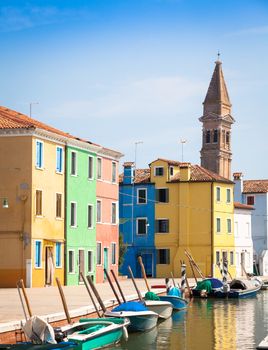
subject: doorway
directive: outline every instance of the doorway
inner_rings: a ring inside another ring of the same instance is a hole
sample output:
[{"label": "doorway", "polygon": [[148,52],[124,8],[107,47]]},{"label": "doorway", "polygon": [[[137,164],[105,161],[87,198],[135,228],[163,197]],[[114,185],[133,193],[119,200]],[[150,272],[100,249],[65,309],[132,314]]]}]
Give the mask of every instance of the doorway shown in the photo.
[{"label": "doorway", "polygon": [[51,246],[46,246],[45,251],[45,284],[46,286],[50,286],[53,285],[54,273],[54,264],[53,247]]},{"label": "doorway", "polygon": [[79,259],[78,263],[79,267],[79,283],[82,283],[83,281],[82,276],[81,278],[81,273],[84,274],[85,268],[85,261],[84,250],[80,249],[79,250]]}]

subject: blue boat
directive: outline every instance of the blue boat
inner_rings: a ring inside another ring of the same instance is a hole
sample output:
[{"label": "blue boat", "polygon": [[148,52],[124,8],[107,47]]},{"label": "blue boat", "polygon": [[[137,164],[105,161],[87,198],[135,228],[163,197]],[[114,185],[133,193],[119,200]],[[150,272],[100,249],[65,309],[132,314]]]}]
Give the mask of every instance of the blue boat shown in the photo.
[{"label": "blue boat", "polygon": [[224,284],[219,279],[215,278],[206,278],[202,280],[197,282],[197,284],[192,290],[193,296],[198,297],[215,297],[215,293],[223,290]]}]

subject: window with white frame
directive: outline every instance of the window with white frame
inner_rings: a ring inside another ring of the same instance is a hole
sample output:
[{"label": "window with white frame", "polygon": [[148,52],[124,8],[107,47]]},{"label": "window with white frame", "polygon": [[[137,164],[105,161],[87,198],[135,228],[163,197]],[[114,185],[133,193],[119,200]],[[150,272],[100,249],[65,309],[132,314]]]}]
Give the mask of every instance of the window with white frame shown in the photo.
[{"label": "window with white frame", "polygon": [[93,179],[94,177],[94,158],[92,156],[88,156],[88,179]]},{"label": "window with white frame", "polygon": [[62,173],[63,171],[63,147],[57,146],[56,149],[56,172],[58,173]]},{"label": "window with white frame", "polygon": [[89,229],[93,228],[93,205],[89,204],[88,207],[88,227]]},{"label": "window with white frame", "polygon": [[102,261],[102,246],[101,242],[97,242],[97,265],[101,265]]},{"label": "window with white frame", "polygon": [[116,243],[111,243],[111,264],[115,265],[116,263]]},{"label": "window with white frame", "polygon": [[56,218],[61,218],[62,216],[62,194],[60,193],[56,193]]},{"label": "window with white frame", "polygon": [[101,179],[102,177],[102,160],[101,158],[97,158],[97,179]]},{"label": "window with white frame", "polygon": [[96,219],[98,223],[100,223],[102,218],[102,208],[101,201],[99,200],[97,200],[97,217]]},{"label": "window with white frame", "polygon": [[157,176],[163,176],[164,174],[164,167],[155,167],[154,170],[154,175]]},{"label": "window with white frame", "polygon": [[88,261],[87,269],[88,273],[94,272],[93,271],[93,251],[89,250],[88,253],[88,259],[87,263]]},{"label": "window with white frame", "polygon": [[76,176],[77,174],[77,153],[75,151],[71,151],[71,175]]},{"label": "window with white frame", "polygon": [[230,233],[228,234],[232,233],[232,223],[231,219],[228,218],[227,221],[227,233]]},{"label": "window with white frame", "polygon": [[217,265],[220,264],[220,251],[216,251],[216,263]]},{"label": "window with white frame", "polygon": [[157,249],[157,264],[170,264],[170,249]]},{"label": "window with white frame", "polygon": [[56,258],[55,265],[57,267],[61,267],[62,255],[62,244],[60,242],[56,242],[55,249],[55,251],[56,255],[55,253]]},{"label": "window with white frame", "polygon": [[220,187],[216,187],[216,199],[218,203],[221,199],[221,191]]},{"label": "window with white frame", "polygon": [[71,212],[70,223],[71,227],[76,227],[77,225],[77,203],[75,202],[71,202]]},{"label": "window with white frame", "polygon": [[169,231],[169,219],[157,219],[155,222],[155,232],[158,233],[168,233]]},{"label": "window with white frame", "polygon": [[116,163],[114,162],[112,162],[112,182],[115,183],[116,183]]},{"label": "window with white frame", "polygon": [[228,204],[231,203],[231,189],[227,189],[226,192],[226,200]]},{"label": "window with white frame", "polygon": [[218,218],[216,220],[216,232],[219,233],[221,232],[221,220],[222,219]]},{"label": "window with white frame", "polygon": [[72,250],[68,250],[68,273],[75,273],[75,252]]},{"label": "window with white frame", "polygon": [[117,222],[117,205],[116,203],[112,203],[112,209],[111,222],[112,224],[116,224]]},{"label": "window with white frame", "polygon": [[38,240],[36,240],[35,243],[35,266],[36,268],[40,268],[42,264],[42,242]]},{"label": "window with white frame", "polygon": [[141,188],[137,189],[137,203],[140,204],[146,204],[147,202],[147,189],[145,188]]},{"label": "window with white frame", "polygon": [[136,221],[136,233],[139,235],[146,235],[147,233],[147,218],[137,218]]},{"label": "window with white frame", "polygon": [[42,169],[44,165],[44,143],[42,141],[36,140],[36,168]]},{"label": "window with white frame", "polygon": [[36,215],[38,216],[42,216],[42,190],[36,190]]}]

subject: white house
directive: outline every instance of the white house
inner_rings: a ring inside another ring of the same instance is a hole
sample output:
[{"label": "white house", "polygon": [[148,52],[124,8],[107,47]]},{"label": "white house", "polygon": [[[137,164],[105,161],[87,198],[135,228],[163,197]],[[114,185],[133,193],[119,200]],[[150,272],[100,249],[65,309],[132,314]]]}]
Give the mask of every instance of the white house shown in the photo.
[{"label": "white house", "polygon": [[238,202],[234,202],[234,233],[235,241],[236,263],[236,272],[237,276],[244,276],[248,273],[253,273],[253,243],[251,231],[251,216],[253,208],[252,206],[244,204]]}]

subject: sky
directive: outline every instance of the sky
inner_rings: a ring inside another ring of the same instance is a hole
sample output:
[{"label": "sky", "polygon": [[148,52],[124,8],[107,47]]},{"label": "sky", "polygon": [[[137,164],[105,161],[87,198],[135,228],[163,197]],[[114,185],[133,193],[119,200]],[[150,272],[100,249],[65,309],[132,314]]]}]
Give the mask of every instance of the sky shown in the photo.
[{"label": "sky", "polygon": [[[268,163],[266,153],[268,149],[268,0],[105,0],[25,1],[0,0],[0,104],[28,115],[32,104],[32,117],[57,128],[123,153],[121,164],[125,161],[134,161],[136,148],[137,167],[143,168],[158,157],[182,161],[182,139],[187,140],[183,147],[183,160],[200,164],[201,134],[202,126],[198,119],[202,114],[203,103],[219,51],[226,83],[232,104],[232,115],[236,120],[232,130],[233,172],[242,171],[245,179],[268,179]],[[143,142],[134,147],[137,141]]]}]

